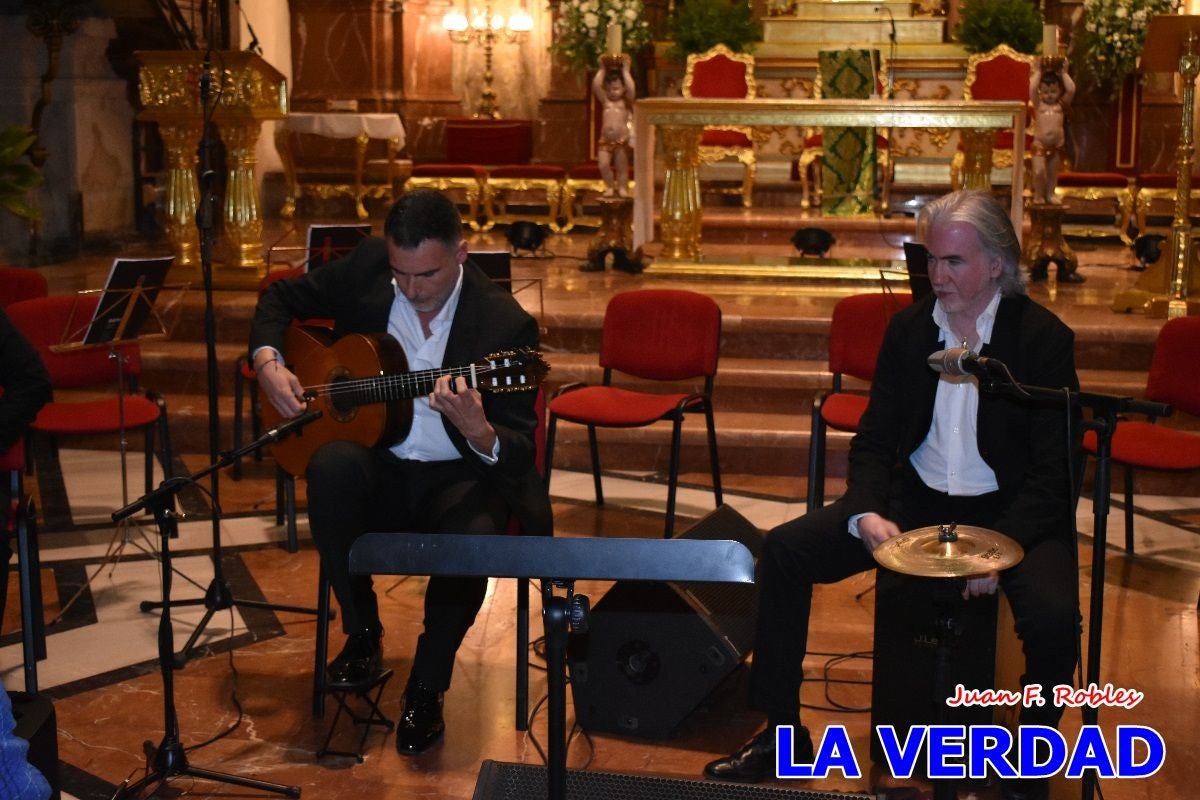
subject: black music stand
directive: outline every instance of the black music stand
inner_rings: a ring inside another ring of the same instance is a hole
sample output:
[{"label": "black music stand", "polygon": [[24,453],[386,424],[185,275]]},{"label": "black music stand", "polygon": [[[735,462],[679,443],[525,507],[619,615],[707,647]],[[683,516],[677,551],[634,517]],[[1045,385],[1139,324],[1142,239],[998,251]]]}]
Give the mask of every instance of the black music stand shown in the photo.
[{"label": "black music stand", "polygon": [[[154,305],[175,257],[167,256],[155,258],[115,258],[103,290],[86,290],[79,292],[71,309],[60,343],[51,347],[52,352],[63,353],[87,349],[107,348],[115,364],[118,408],[118,433],[122,505],[129,502],[125,413],[125,355],[121,346],[145,338],[167,336],[166,326]],[[121,520],[102,562],[60,609],[53,622],[61,620],[106,566],[119,561],[129,540],[126,534],[131,521]],[[80,296],[99,293],[100,297],[90,319],[76,318]],[[148,333],[143,334],[143,329],[150,320],[154,322]],[[162,463],[164,473],[170,474],[171,464]],[[146,488],[150,488],[151,480],[148,474]],[[163,453],[170,451],[163,442]]]},{"label": "black music stand", "polygon": [[304,268],[309,271],[336,260],[348,254],[364,239],[371,235],[372,227],[368,222],[363,224],[336,224],[310,225],[307,234],[307,255]]},{"label": "black music stand", "polygon": [[[648,792],[659,784],[669,785],[666,793],[651,796],[713,798],[726,796],[730,786],[709,782],[634,777],[566,770],[566,654],[569,635],[587,628],[588,598],[572,593],[575,580],[685,581],[702,582],[753,583],[754,561],[744,544],[729,540],[516,537],[456,534],[367,533],[356,541],[350,552],[350,571],[357,574],[438,575],[540,579],[543,583],[543,617],[547,646],[548,706],[548,755],[546,768],[486,761],[482,765],[475,797],[482,798],[499,773],[509,773],[500,780],[515,797],[527,798],[543,792],[551,800],[565,800],[568,780],[573,784],[572,797],[585,796],[573,788],[582,781],[623,781],[627,795],[630,781],[646,781]],[[793,793],[772,789],[772,797],[820,798],[815,792]],[[837,794],[828,797],[867,797]],[[555,588],[565,590],[565,595],[555,594]],[[679,790],[686,784],[691,788],[687,793]]]}]

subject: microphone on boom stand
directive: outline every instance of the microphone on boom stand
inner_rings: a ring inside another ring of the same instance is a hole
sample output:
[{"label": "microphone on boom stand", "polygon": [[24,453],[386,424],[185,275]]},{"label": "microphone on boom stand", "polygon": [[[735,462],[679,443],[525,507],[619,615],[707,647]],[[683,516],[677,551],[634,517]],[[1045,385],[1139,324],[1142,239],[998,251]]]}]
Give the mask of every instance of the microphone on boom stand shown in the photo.
[{"label": "microphone on boom stand", "polygon": [[[200,152],[201,199],[196,218],[200,241],[200,257],[205,297],[205,336],[206,348],[210,462],[218,462],[220,440],[216,346],[216,328],[213,295],[212,256],[216,198],[211,152],[214,145],[212,116],[219,102],[220,86],[213,99],[211,50],[206,50],[199,85],[203,124]],[[317,615],[316,609],[235,598],[224,576],[220,525],[219,474],[215,469],[211,474],[212,522],[212,551],[213,577],[202,598],[171,601],[174,606],[205,605],[205,613],[178,654],[174,656],[175,667],[182,668],[215,612],[237,606],[267,610]],[[163,607],[161,602],[144,601],[139,605],[143,612]]]}]

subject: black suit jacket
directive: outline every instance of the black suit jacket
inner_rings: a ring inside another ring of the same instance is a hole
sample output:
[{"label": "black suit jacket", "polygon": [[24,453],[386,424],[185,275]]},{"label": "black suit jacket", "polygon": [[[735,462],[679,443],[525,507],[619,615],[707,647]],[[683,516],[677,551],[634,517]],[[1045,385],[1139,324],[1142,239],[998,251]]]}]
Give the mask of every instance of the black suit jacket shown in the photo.
[{"label": "black suit jacket", "polygon": [[49,376],[37,350],[2,311],[0,311],[0,452],[5,452],[24,435],[42,407],[51,399],[52,389]]},{"label": "black suit jacket", "polygon": [[[931,295],[896,314],[886,332],[871,389],[869,404],[851,445],[848,484],[844,505],[847,517],[871,511],[887,517],[889,494],[898,488],[900,469],[926,437],[931,424],[938,376],[927,364],[928,355],[943,348],[932,314],[935,297]],[[1068,459],[1077,457],[1078,436],[1068,452],[1065,439],[1067,416],[1064,404],[1019,400],[1005,394],[981,392],[976,436],[981,456],[995,472],[1004,509],[996,529],[1019,542],[1026,550],[1046,537],[1070,537],[1073,526],[1073,489],[1069,481]],[[1073,356],[1073,332],[1049,311],[1022,294],[1001,299],[990,342],[980,353],[1005,363],[1019,383],[1041,387],[1079,389]]]},{"label": "black suit jacket", "polygon": [[[370,237],[361,242],[348,256],[293,280],[275,282],[260,298],[251,329],[250,353],[265,345],[283,352],[286,329],[294,319],[333,319],[335,337],[350,333],[385,333],[395,293],[384,238]],[[552,516],[546,487],[535,466],[534,430],[537,424],[534,392],[505,393],[483,393],[484,410],[500,441],[500,454],[496,465],[487,465],[474,453],[460,432],[443,417],[448,436],[465,460],[504,495],[526,534],[549,535],[552,531]],[[538,323],[505,291],[469,262],[463,266],[463,284],[446,347],[443,367],[462,366],[500,350],[523,347],[538,348]]]}]

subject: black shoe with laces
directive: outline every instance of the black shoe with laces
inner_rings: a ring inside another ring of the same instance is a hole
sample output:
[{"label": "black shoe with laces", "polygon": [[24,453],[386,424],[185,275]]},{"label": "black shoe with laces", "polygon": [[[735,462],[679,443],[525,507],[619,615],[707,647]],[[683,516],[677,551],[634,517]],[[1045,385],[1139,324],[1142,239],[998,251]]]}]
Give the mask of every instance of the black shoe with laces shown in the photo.
[{"label": "black shoe with laces", "polygon": [[327,667],[327,687],[337,689],[353,689],[368,686],[382,673],[382,631],[369,631],[349,635],[344,646],[339,654]]},{"label": "black shoe with laces", "polygon": [[396,748],[401,755],[416,755],[425,751],[442,738],[445,728],[443,716],[443,693],[431,689],[420,680],[414,677],[410,677],[405,693],[403,706],[400,717],[396,725]]},{"label": "black shoe with laces", "polygon": [[[757,734],[737,751],[724,758],[713,761],[705,766],[703,773],[708,779],[748,783],[759,783],[775,775],[776,761],[776,743],[775,728],[769,725]],[[792,763],[811,763],[813,759],[813,746],[807,727],[797,727],[794,734]]]}]

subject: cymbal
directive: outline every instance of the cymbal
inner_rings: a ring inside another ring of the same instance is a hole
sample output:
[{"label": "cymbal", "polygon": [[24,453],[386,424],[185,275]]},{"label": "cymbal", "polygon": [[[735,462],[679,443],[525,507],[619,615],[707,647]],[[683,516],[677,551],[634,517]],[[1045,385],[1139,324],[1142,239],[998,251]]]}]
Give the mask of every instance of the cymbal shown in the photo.
[{"label": "cymbal", "polygon": [[1016,541],[998,532],[980,527],[951,524],[919,528],[903,533],[884,542],[873,551],[874,558],[880,565],[897,572],[922,577],[971,577],[1009,568],[1020,562],[1024,551]]}]

